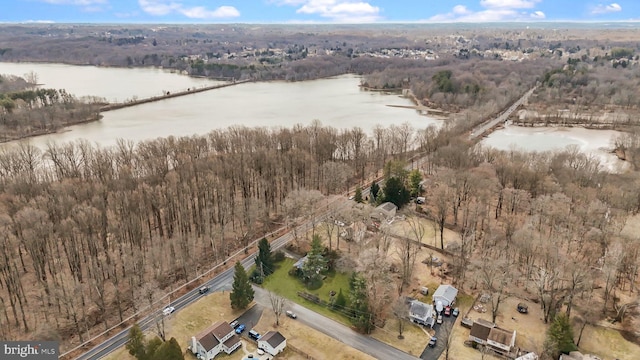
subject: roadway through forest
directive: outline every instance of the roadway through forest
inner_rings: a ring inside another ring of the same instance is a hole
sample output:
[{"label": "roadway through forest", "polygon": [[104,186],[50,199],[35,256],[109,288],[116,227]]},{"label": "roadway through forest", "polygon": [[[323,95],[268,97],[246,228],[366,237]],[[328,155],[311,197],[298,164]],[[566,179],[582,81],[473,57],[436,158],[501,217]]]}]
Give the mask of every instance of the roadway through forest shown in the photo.
[{"label": "roadway through forest", "polygon": [[484,123],[475,128],[471,133],[469,137],[470,140],[473,140],[480,136],[484,135],[487,131],[498,125],[500,123],[504,123],[513,112],[521,105],[526,101],[535,90],[538,86],[534,86],[508,108],[502,112],[501,112],[499,116]]}]

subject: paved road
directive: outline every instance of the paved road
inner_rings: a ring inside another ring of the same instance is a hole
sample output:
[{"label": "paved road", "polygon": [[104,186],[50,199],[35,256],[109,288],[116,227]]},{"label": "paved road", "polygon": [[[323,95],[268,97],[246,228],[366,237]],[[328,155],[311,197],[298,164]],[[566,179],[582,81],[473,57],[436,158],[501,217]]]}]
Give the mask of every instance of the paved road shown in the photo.
[{"label": "paved road", "polygon": [[[415,360],[417,358],[385,343],[379,341],[371,337],[356,332],[346,326],[295,303],[289,302],[288,309],[296,313],[298,316],[296,320],[337,340],[349,346],[372,356],[377,359],[384,360]],[[271,311],[271,307],[267,291],[261,288],[254,286],[255,294],[255,300],[259,305],[265,307],[265,311]]]},{"label": "paved road", "polygon": [[535,91],[536,87],[534,87],[528,91],[519,99],[497,117],[481,125],[472,131],[469,138],[472,140],[483,134],[488,130],[500,123],[504,123],[508,118],[520,105],[526,101],[531,94]]},{"label": "paved road", "polygon": [[438,324],[434,325],[435,335],[437,339],[436,346],[433,348],[426,346],[425,349],[421,355],[420,358],[424,360],[438,360],[445,349],[446,337],[451,333],[453,325],[455,324],[457,318],[452,316],[448,317],[444,316],[443,319],[443,324]]}]

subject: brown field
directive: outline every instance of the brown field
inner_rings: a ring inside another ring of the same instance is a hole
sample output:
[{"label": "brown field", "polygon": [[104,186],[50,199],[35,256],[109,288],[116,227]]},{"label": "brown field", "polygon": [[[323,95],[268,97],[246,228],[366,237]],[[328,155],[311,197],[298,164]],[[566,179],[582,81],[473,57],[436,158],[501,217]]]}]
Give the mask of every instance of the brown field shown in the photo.
[{"label": "brown field", "polygon": [[398,320],[395,318],[388,318],[383,329],[376,328],[371,336],[376,339],[417,357],[419,357],[425,348],[433,332],[429,333],[426,329],[407,321],[403,333],[403,339],[398,339]]}]

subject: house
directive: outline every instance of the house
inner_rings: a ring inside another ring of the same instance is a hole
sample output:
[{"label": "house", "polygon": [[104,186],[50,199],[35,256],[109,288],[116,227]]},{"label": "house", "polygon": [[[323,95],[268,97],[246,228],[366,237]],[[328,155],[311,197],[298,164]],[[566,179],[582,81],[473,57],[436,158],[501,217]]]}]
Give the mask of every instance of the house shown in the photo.
[{"label": "house", "polygon": [[433,301],[437,304],[439,300],[442,303],[443,307],[450,306],[454,303],[457,295],[458,291],[457,289],[450,285],[440,285],[433,295]]},{"label": "house", "polygon": [[294,267],[300,270],[303,268],[305,262],[306,262],[308,258],[309,257],[305,256],[301,258],[295,263],[294,263],[293,267]]},{"label": "house", "polygon": [[191,344],[190,348],[193,354],[200,360],[210,360],[222,352],[230,354],[242,345],[240,337],[236,334],[234,329],[226,322],[221,321],[216,323],[191,339]]},{"label": "house", "polygon": [[396,205],[390,202],[385,202],[377,207],[373,210],[370,216],[380,221],[390,219],[394,217],[398,208]]},{"label": "house", "polygon": [[469,340],[485,346],[499,353],[504,354],[510,353],[515,348],[516,331],[507,330],[496,326],[496,324],[490,322],[482,319],[477,319],[471,327]]},{"label": "house", "polygon": [[410,301],[409,312],[409,317],[412,322],[420,324],[427,326],[433,327],[434,323],[434,313],[432,305],[426,304],[416,300]]},{"label": "house", "polygon": [[585,355],[578,351],[573,351],[568,354],[562,354],[559,359],[560,360],[601,360],[600,358],[594,355],[588,354]]},{"label": "house", "polygon": [[517,358],[514,360],[539,360],[539,356],[536,353],[530,352]]},{"label": "house", "polygon": [[266,352],[274,356],[285,350],[286,345],[286,340],[284,336],[280,333],[276,331],[267,331],[258,341],[258,347],[262,349]]}]

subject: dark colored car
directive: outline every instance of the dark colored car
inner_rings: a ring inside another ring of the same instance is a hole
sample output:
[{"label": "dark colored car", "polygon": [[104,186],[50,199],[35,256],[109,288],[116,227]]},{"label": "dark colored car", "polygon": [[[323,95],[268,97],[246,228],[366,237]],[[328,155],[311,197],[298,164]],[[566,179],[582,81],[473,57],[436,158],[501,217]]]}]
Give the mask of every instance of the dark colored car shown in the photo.
[{"label": "dark colored car", "polygon": [[524,314],[528,313],[528,307],[527,305],[523,303],[519,303],[517,306],[517,311]]},{"label": "dark colored car", "polygon": [[257,340],[262,336],[259,333],[253,330],[250,330],[249,333],[249,337],[253,338],[253,339]]},{"label": "dark colored car", "polygon": [[241,334],[245,329],[246,328],[244,324],[240,324],[235,330],[235,331],[237,334]]},{"label": "dark colored car", "polygon": [[452,312],[452,314],[454,317],[458,317],[459,315],[459,308],[454,308]]},{"label": "dark colored car", "polygon": [[444,315],[447,316],[451,316],[451,308],[450,306],[446,306],[444,310]]},{"label": "dark colored car", "polygon": [[438,339],[434,336],[435,337],[431,337],[430,342],[429,340],[428,346],[432,348],[435,347],[437,340]]}]

